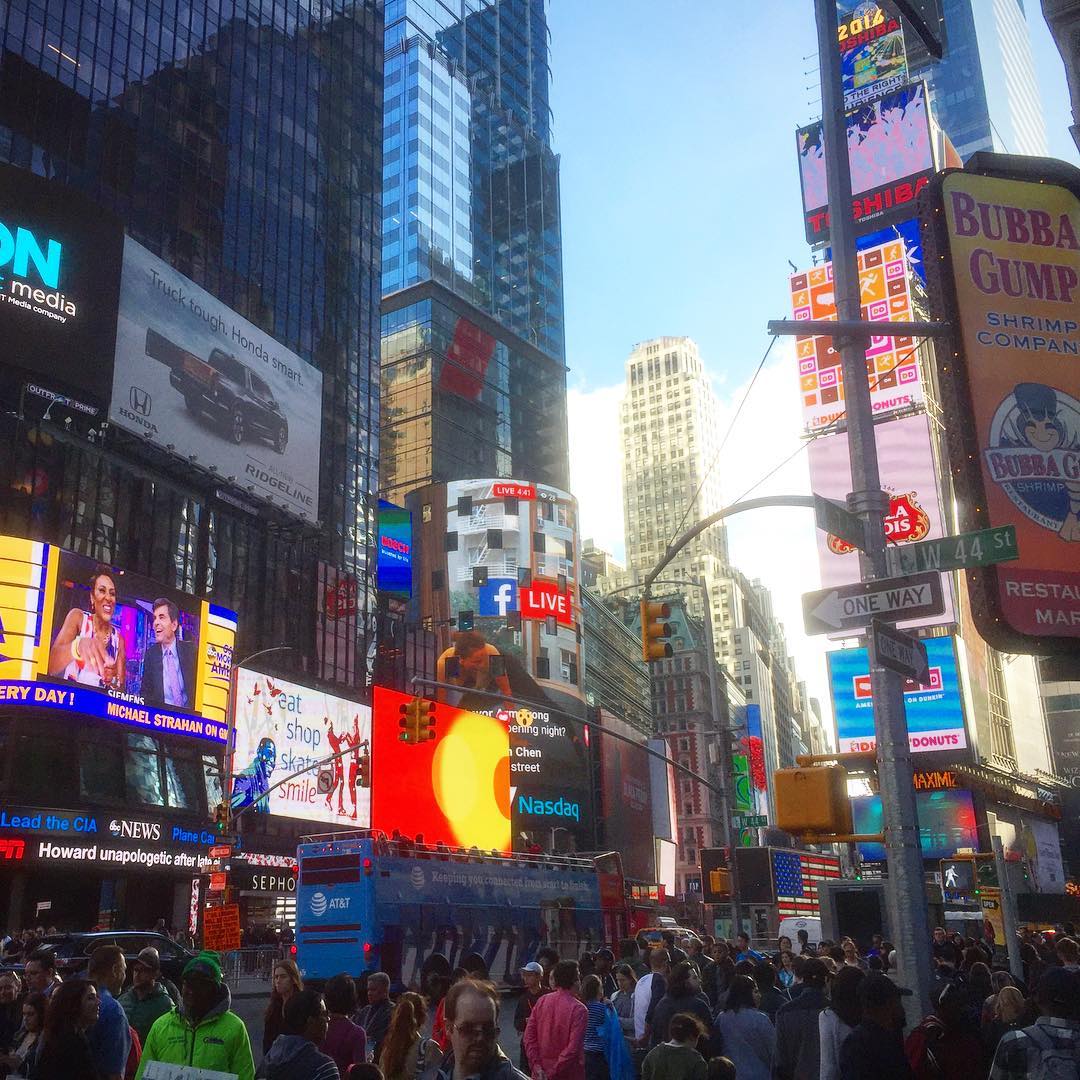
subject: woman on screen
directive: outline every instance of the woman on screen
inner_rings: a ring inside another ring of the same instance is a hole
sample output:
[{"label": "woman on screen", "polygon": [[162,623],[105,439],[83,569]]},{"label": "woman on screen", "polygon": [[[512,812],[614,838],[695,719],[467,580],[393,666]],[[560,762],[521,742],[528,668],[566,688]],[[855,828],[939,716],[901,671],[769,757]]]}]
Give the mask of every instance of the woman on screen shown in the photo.
[{"label": "woman on screen", "polygon": [[96,688],[122,688],[126,686],[126,658],[123,638],[111,623],[117,604],[117,593],[114,579],[108,570],[99,569],[92,574],[89,581],[90,602],[88,612],[76,607],[69,611],[51,647],[48,674]]}]

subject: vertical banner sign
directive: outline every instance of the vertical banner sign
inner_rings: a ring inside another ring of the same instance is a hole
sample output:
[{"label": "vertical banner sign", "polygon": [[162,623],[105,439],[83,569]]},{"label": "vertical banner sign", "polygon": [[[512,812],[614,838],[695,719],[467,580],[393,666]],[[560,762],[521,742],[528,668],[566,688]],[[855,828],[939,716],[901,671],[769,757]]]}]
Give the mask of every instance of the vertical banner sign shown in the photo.
[{"label": "vertical banner sign", "polygon": [[394,599],[409,600],[412,595],[412,516],[410,512],[390,502],[380,499],[378,505],[378,536],[377,581],[379,591]]},{"label": "vertical banner sign", "polygon": [[885,13],[875,2],[861,4],[841,15],[838,30],[845,108],[852,109],[876,96],[902,87],[907,80],[907,61],[903,31],[899,18]]},{"label": "vertical banner sign", "polygon": [[949,446],[965,530],[1015,524],[1020,557],[1013,562],[967,571],[974,617],[980,633],[996,648],[1014,652],[1074,652],[1080,635],[1080,222],[1080,172],[1069,165],[1040,162],[1002,176],[955,171],[937,179],[925,208],[924,225],[937,247],[931,293],[939,317],[960,328],[953,347],[937,351],[946,414],[963,420],[948,426]]}]

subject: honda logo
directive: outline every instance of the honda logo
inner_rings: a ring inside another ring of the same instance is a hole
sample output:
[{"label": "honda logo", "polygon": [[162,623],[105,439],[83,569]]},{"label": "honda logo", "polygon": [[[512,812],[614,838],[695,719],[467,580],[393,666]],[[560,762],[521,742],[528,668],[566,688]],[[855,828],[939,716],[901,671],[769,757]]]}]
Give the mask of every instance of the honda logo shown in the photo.
[{"label": "honda logo", "polygon": [[137,413],[144,416],[149,416],[151,412],[151,405],[152,399],[148,392],[139,387],[132,385],[129,392],[129,399],[132,410]]}]

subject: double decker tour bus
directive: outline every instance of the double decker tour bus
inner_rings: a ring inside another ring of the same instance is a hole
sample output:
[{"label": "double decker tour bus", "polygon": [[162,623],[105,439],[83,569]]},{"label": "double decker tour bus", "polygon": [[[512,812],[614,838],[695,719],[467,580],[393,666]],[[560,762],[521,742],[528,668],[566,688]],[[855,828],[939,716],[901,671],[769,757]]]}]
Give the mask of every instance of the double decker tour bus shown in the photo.
[{"label": "double decker tour bus", "polygon": [[429,989],[431,977],[449,975],[454,968],[482,962],[492,981],[503,987],[520,985],[519,969],[547,945],[568,959],[623,938],[627,926],[620,856],[615,852],[589,858],[484,854],[387,839],[380,831],[362,830],[303,837],[298,847],[296,905],[296,959],[305,979],[317,982],[342,972],[358,976],[378,970],[388,973],[395,989]]}]

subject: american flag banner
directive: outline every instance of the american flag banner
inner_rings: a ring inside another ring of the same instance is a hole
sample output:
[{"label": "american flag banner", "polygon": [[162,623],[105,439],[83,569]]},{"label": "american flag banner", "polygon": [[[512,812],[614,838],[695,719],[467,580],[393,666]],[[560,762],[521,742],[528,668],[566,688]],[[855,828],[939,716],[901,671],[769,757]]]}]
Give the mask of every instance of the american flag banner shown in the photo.
[{"label": "american flag banner", "polygon": [[773,850],[772,856],[778,915],[782,917],[816,916],[820,913],[817,883],[822,880],[839,878],[841,874],[839,861],[836,857],[786,850]]}]

